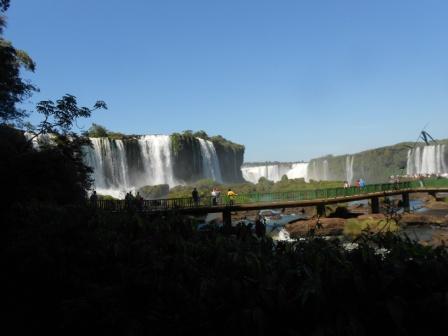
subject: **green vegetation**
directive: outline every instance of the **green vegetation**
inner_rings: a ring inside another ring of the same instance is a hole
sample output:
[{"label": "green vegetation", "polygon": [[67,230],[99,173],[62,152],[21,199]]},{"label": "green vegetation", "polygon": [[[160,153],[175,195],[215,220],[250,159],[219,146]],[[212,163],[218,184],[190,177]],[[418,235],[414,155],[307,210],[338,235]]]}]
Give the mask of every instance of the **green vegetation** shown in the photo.
[{"label": "green vegetation", "polygon": [[244,146],[239,144],[234,143],[226,139],[220,135],[210,137],[206,132],[202,130],[195,132],[190,130],[186,130],[181,133],[174,133],[170,135],[171,139],[171,144],[173,153],[177,153],[181,151],[184,147],[184,146],[196,141],[196,138],[200,138],[206,140],[210,140],[216,146],[220,146],[227,150],[240,151],[244,151]]},{"label": "green vegetation", "polygon": [[118,199],[110,195],[104,195],[98,194],[98,200],[116,200]]},{"label": "green vegetation", "polygon": [[36,65],[29,55],[25,51],[15,48],[11,42],[6,40],[3,35],[3,30],[6,25],[6,22],[4,14],[9,6],[9,0],[1,0],[0,3],[0,90],[0,124],[6,124],[14,126],[22,126],[25,118],[30,114],[26,110],[17,107],[17,103],[23,102],[31,96],[33,92],[39,91],[36,87],[28,81],[21,78],[21,71],[25,70],[34,72]]},{"label": "green vegetation", "polygon": [[[416,144],[408,142],[393,145],[369,150],[354,154],[353,167],[354,178],[364,178],[369,183],[382,183],[388,181],[391,175],[402,175],[406,174],[407,156],[408,150]],[[312,176],[314,167],[322,173],[324,164],[322,162],[327,161],[328,166],[329,178],[333,180],[344,180],[346,177],[346,165],[347,155],[335,156],[330,155],[323,157],[311,160],[309,165]],[[439,140],[438,143],[443,144],[448,144],[448,140]]]},{"label": "green vegetation", "polygon": [[155,199],[166,198],[169,192],[169,185],[165,184],[160,184],[162,185],[147,186],[141,187],[138,191],[143,198],[146,199]]},{"label": "green vegetation", "polygon": [[136,136],[129,136],[122,133],[109,131],[103,126],[93,123],[92,125],[87,132],[84,133],[84,137],[85,136],[93,138],[102,137],[107,137],[111,139],[116,139],[120,140],[126,138],[131,138]]},{"label": "green vegetation", "polygon": [[344,228],[344,235],[352,237],[356,237],[361,235],[365,231],[373,233],[384,232],[395,232],[399,230],[398,224],[393,220],[388,221],[384,219],[383,220],[373,219],[374,218],[364,219],[351,218],[348,219]]}]

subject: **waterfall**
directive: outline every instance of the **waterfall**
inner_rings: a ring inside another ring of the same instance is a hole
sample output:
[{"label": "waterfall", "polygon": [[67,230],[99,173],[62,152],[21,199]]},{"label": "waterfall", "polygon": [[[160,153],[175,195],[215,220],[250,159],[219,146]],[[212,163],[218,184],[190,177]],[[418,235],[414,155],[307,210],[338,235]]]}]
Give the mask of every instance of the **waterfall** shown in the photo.
[{"label": "waterfall", "polygon": [[146,175],[142,180],[145,181],[144,185],[148,185],[167,184],[171,186],[175,184],[171,154],[171,143],[169,135],[147,135],[142,137],[138,140],[141,152],[143,156],[143,163]]},{"label": "waterfall", "polygon": [[271,181],[276,182],[280,181],[285,174],[289,179],[303,178],[307,180],[308,163],[280,163],[278,164],[272,164],[253,166],[247,166],[241,168],[242,174],[244,179],[252,183],[258,183],[259,179],[263,177]]},{"label": "waterfall", "polygon": [[354,156],[348,155],[346,157],[346,165],[345,169],[346,173],[346,181],[351,185],[353,182],[354,173],[353,172]]},{"label": "waterfall", "polygon": [[287,173],[288,178],[293,179],[303,178],[307,181],[308,178],[307,177],[308,163],[294,163],[291,168]]},{"label": "waterfall", "polygon": [[408,150],[407,157],[407,168],[406,170],[408,175],[429,174],[448,174],[447,164],[446,159],[447,154],[446,151],[446,145],[429,145],[425,146],[421,146]]},{"label": "waterfall", "polygon": [[84,157],[85,163],[93,169],[93,175],[95,188],[103,193],[107,190],[109,194],[117,195],[116,191],[126,191],[133,187],[129,182],[129,174],[124,145],[122,140],[111,140],[107,138],[90,138],[93,148],[84,148]]},{"label": "waterfall", "polygon": [[[98,193],[122,198],[127,191],[134,191],[141,187],[149,185],[167,184],[171,187],[182,183],[175,177],[174,168],[175,157],[174,159],[171,148],[171,138],[167,135],[147,135],[125,140],[115,140],[107,138],[91,138],[92,146],[84,148],[84,162],[93,169],[94,186]],[[201,178],[210,178],[222,183],[222,177],[219,160],[213,142],[198,138],[198,156],[200,146],[200,154],[202,158],[202,169]]]},{"label": "waterfall", "polygon": [[218,182],[222,182],[222,177],[218,157],[214,146],[212,142],[208,140],[200,139],[202,138],[197,138],[200,144],[201,149],[202,163],[202,169],[204,177],[212,179]]},{"label": "waterfall", "polygon": [[93,147],[84,147],[84,162],[93,169],[94,185],[99,194],[106,194],[121,198],[127,191],[134,190],[146,185],[168,184],[173,187],[177,182],[174,177],[171,153],[171,144],[170,137],[166,135],[150,135],[137,138],[134,142],[127,146],[133,146],[133,156],[127,152],[125,144],[123,140],[114,140],[107,138],[90,138]]},{"label": "waterfall", "polygon": [[329,171],[328,160],[324,160],[323,163],[323,179],[324,181],[328,181],[329,179]]}]

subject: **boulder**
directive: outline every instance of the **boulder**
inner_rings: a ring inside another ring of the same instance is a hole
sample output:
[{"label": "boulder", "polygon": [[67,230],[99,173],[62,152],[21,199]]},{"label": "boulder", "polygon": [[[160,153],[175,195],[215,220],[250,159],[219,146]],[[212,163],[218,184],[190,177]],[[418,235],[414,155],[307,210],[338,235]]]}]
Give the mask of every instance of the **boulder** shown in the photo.
[{"label": "boulder", "polygon": [[309,230],[314,230],[314,234],[323,236],[330,235],[338,235],[342,234],[346,221],[345,219],[341,218],[319,218],[320,227],[317,227],[318,219],[303,220],[299,220],[295,222],[286,225],[285,228],[290,234],[291,238],[295,238],[307,235],[311,231]]}]

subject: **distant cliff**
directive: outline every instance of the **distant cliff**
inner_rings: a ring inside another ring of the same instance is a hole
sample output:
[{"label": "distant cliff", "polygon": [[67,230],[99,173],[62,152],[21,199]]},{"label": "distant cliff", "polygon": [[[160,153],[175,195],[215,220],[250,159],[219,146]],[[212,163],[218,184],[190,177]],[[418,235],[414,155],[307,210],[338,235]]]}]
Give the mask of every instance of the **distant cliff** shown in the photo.
[{"label": "distant cliff", "polygon": [[202,178],[212,178],[212,176],[208,176],[204,172],[204,159],[209,158],[204,148],[204,141],[201,145],[200,139],[203,139],[208,145],[212,144],[213,148],[210,147],[211,151],[210,165],[213,166],[213,149],[217,156],[219,166],[215,171],[219,170],[222,182],[230,183],[243,181],[241,170],[241,166],[244,160],[244,146],[232,142],[220,136],[209,137],[205,132],[199,132],[193,133],[188,131],[183,133],[175,133],[170,136],[174,163],[174,174],[177,179],[188,182],[192,182]]},{"label": "distant cliff", "polygon": [[[337,180],[342,181],[346,180],[352,183],[358,178],[363,178],[369,183],[379,183],[388,181],[391,175],[404,175],[408,173],[443,173],[444,168],[443,164],[448,162],[448,155],[445,144],[448,144],[448,140],[440,140],[438,145],[426,146],[409,142],[401,143],[392,146],[388,146],[365,151],[359,153],[336,156],[330,155],[310,160],[307,175],[308,179],[317,180]],[[413,169],[409,166],[418,166]],[[425,171],[425,167],[430,167]]]}]

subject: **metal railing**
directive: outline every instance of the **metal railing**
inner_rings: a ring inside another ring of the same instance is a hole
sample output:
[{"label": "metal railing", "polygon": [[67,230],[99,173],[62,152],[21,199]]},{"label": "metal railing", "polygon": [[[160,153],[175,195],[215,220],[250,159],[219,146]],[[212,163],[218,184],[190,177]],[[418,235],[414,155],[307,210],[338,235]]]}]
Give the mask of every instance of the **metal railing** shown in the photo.
[{"label": "metal railing", "polygon": [[377,184],[372,184],[361,187],[335,188],[308,190],[303,190],[272,193],[254,193],[240,194],[233,197],[229,197],[225,195],[218,197],[206,196],[208,197],[201,197],[196,203],[191,197],[187,198],[179,198],[148,200],[98,200],[94,206],[100,209],[112,211],[123,211],[129,209],[134,209],[138,211],[156,211],[165,210],[188,209],[206,207],[218,207],[259,203],[273,203],[286,202],[309,201],[320,199],[328,199],[340,197],[348,197],[379,192],[403,190],[407,189],[448,187],[448,179],[427,179],[405,182]]}]

